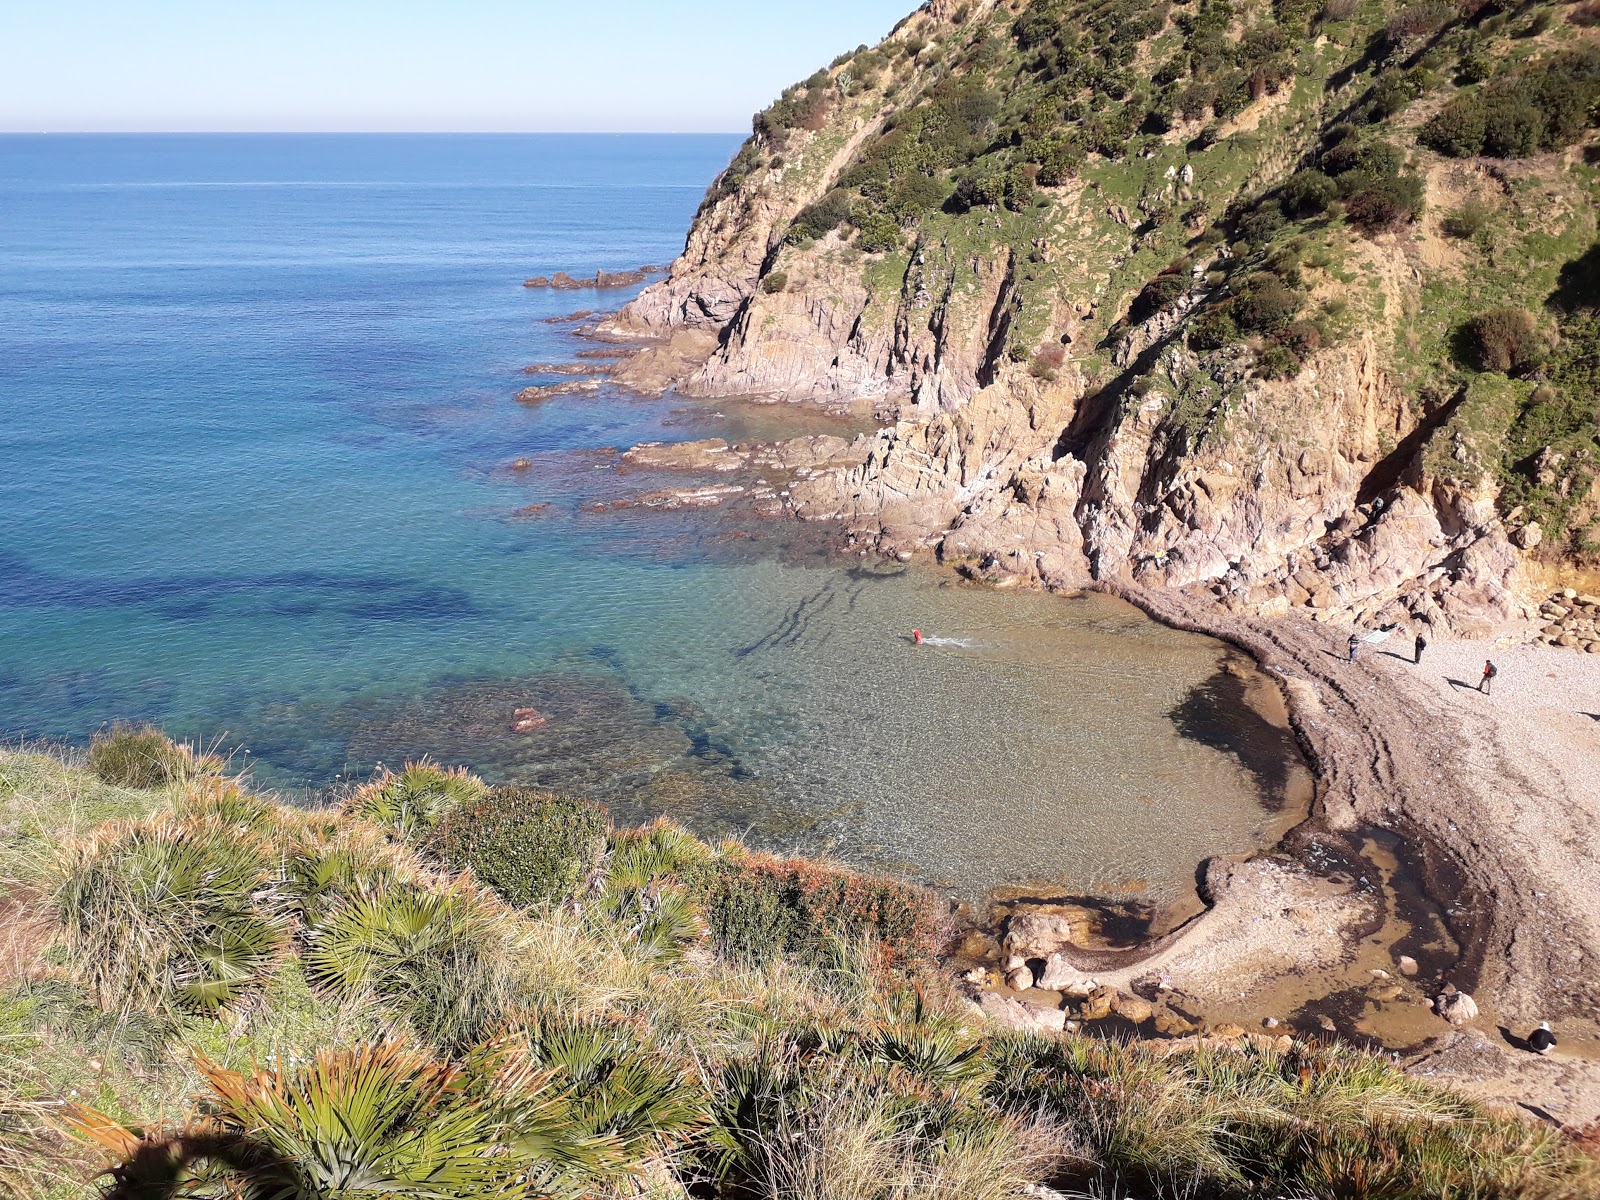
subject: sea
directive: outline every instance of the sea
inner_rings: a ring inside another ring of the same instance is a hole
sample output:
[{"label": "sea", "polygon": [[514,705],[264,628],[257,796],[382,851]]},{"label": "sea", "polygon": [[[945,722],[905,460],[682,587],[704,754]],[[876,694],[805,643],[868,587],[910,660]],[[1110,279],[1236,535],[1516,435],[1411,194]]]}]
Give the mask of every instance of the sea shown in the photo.
[{"label": "sea", "polygon": [[[617,506],[659,482],[624,469],[617,452],[644,441],[864,433],[864,423],[789,405],[641,397],[610,388],[523,405],[527,365],[579,361],[573,310],[616,308],[636,292],[525,289],[527,276],[626,269],[675,257],[707,186],[738,146],[731,136],[126,136],[0,136],[0,738],[82,744],[111,721],[148,721],[224,754],[259,785],[296,798],[327,797],[378,769],[427,755],[489,778],[589,794],[627,823],[666,814],[702,832],[903,873],[971,897],[1004,887],[1165,903],[1192,892],[1198,862],[1269,841],[1306,777],[1289,735],[1246,703],[1250,667],[1218,642],[1164,628],[1112,599],[985,591],[924,568],[841,554],[831,531],[748,514]],[[531,734],[511,730],[521,707],[546,718]]]}]

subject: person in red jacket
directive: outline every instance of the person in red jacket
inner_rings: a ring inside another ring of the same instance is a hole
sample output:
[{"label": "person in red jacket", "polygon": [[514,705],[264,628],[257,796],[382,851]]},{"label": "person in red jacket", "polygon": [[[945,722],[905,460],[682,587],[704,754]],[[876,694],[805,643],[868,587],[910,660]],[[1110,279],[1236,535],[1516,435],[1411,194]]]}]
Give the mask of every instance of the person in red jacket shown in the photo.
[{"label": "person in red jacket", "polygon": [[1492,662],[1486,660],[1478,690],[1485,694],[1491,694],[1492,680],[1498,675],[1498,670]]}]

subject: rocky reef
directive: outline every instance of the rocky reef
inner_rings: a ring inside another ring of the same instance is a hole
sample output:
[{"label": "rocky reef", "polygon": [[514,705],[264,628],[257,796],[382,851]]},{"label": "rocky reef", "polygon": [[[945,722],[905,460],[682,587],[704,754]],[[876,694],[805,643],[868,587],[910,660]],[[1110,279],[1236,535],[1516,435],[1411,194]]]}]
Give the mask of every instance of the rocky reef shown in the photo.
[{"label": "rocky reef", "polygon": [[1451,131],[1560,83],[1563,102],[1589,103],[1595,44],[1586,23],[1479,4],[1405,8],[1191,0],[1157,5],[1059,0],[932,0],[878,46],[843,55],[756,117],[754,134],[712,188],[670,274],[598,328],[601,336],[650,341],[615,377],[635,388],[873,409],[887,423],[860,458],[796,481],[787,503],[800,518],[841,520],[859,544],[889,553],[930,554],[980,577],[1073,586],[1112,580],[1213,595],[1239,613],[1271,616],[1302,607],[1318,620],[1425,623],[1469,631],[1485,620],[1527,615],[1521,569],[1530,556],[1563,565],[1592,555],[1595,416],[1582,403],[1594,295],[1584,263],[1596,233],[1590,118],[1550,119],[1514,146],[1464,145]]}]

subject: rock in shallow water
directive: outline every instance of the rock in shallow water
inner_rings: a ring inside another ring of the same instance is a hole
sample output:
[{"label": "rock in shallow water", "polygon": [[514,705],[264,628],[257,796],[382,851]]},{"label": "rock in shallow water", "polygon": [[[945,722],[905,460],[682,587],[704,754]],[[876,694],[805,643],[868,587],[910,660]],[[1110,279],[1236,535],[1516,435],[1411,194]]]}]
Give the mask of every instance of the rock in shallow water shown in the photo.
[{"label": "rock in shallow water", "polygon": [[1468,994],[1449,988],[1438,997],[1435,1003],[1437,1013],[1452,1025],[1458,1027],[1469,1023],[1478,1017],[1479,1009],[1473,997]]}]

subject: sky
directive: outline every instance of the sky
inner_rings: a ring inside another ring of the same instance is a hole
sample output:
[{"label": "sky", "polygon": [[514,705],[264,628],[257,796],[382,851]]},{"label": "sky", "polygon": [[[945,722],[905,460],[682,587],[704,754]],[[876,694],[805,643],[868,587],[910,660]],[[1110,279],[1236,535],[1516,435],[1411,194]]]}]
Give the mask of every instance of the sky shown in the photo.
[{"label": "sky", "polygon": [[739,131],[786,86],[859,44],[879,41],[919,0],[242,0],[0,0],[0,132],[243,131]]}]

